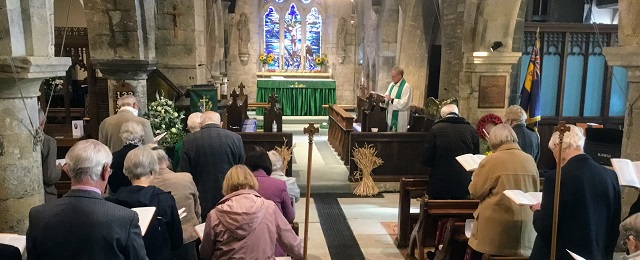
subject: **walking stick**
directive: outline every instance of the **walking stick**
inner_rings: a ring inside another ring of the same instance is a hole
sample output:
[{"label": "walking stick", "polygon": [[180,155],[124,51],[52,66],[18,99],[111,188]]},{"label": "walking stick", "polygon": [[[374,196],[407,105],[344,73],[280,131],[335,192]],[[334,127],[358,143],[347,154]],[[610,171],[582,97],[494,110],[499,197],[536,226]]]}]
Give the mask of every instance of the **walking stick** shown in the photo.
[{"label": "walking stick", "polygon": [[309,126],[304,128],[304,133],[309,135],[308,144],[309,144],[308,153],[307,174],[306,185],[306,192],[305,213],[304,234],[304,238],[303,259],[307,260],[308,244],[308,240],[309,240],[308,236],[309,214],[309,209],[311,185],[311,170],[312,162],[313,140],[313,136],[320,131],[313,123],[310,123]]},{"label": "walking stick", "polygon": [[552,230],[551,251],[551,260],[556,260],[556,249],[558,218],[559,209],[560,191],[561,174],[562,150],[564,134],[570,131],[570,128],[566,125],[565,121],[561,121],[558,126],[554,127],[554,130],[559,133],[559,142],[557,147],[558,151],[558,155],[556,167],[555,187],[554,200],[554,205]]}]

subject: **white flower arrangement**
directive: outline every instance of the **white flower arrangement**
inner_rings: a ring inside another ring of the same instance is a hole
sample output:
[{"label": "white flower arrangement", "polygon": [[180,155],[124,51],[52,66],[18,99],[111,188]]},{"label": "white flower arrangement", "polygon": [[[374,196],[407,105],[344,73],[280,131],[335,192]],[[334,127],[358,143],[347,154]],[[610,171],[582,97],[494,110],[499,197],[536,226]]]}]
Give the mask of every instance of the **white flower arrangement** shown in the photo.
[{"label": "white flower arrangement", "polygon": [[44,80],[44,89],[46,93],[58,93],[62,91],[64,81],[62,77],[51,77],[53,78],[48,78]]},{"label": "white flower arrangement", "polygon": [[149,120],[155,136],[165,133],[168,133],[160,140],[158,144],[165,147],[173,147],[182,140],[185,134],[183,130],[182,120],[184,117],[184,112],[176,112],[174,103],[161,95],[157,100],[149,104],[148,111],[143,116]]}]

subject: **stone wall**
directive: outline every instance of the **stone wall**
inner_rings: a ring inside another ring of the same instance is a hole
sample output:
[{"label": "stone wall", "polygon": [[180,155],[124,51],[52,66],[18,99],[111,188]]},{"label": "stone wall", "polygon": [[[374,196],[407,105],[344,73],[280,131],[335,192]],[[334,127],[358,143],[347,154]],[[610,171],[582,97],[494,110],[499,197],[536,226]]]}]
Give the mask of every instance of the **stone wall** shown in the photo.
[{"label": "stone wall", "polygon": [[[463,30],[465,26],[464,18],[465,14],[465,0],[450,0],[446,1],[441,1],[440,11],[442,24],[441,29],[442,45],[441,68],[439,94],[439,98],[444,99],[448,99],[453,97],[448,91],[456,95],[460,95],[459,90],[459,81],[460,73],[464,68],[463,59],[464,54],[462,50],[463,36]],[[443,90],[445,87],[450,91]]]}]

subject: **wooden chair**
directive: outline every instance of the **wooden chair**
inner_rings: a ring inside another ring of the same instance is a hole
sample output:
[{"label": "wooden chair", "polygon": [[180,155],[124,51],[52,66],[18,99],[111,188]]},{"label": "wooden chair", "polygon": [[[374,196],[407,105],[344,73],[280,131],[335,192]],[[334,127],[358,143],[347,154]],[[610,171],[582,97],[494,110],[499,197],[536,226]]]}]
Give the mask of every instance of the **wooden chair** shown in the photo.
[{"label": "wooden chair", "polygon": [[264,115],[264,121],[263,132],[273,132],[272,125],[275,120],[277,128],[277,132],[282,132],[282,113],[281,108],[278,97],[275,92],[272,92],[268,99],[269,99],[269,107],[266,111]]},{"label": "wooden chair", "polygon": [[424,196],[428,183],[428,177],[420,178],[411,178],[403,177],[400,182],[399,202],[398,213],[398,230],[397,237],[395,241],[397,248],[404,248],[408,246],[412,227],[416,224],[419,217],[419,213],[411,213],[410,210],[411,199],[418,198]]},{"label": "wooden chair", "polygon": [[427,198],[420,198],[420,216],[417,224],[412,232],[409,244],[408,257],[415,257],[414,254],[416,247],[418,248],[418,259],[423,260],[425,257],[424,247],[436,247],[435,240],[438,229],[438,222],[443,219],[448,218],[468,219],[473,218],[473,214],[479,205],[479,200],[430,200]]},{"label": "wooden chair", "polygon": [[231,94],[232,100],[231,104],[229,104],[225,110],[226,115],[225,124],[224,123],[225,128],[231,131],[236,132],[241,132],[245,117],[244,116],[246,113],[246,109],[238,103],[238,99],[239,95],[234,89]]}]

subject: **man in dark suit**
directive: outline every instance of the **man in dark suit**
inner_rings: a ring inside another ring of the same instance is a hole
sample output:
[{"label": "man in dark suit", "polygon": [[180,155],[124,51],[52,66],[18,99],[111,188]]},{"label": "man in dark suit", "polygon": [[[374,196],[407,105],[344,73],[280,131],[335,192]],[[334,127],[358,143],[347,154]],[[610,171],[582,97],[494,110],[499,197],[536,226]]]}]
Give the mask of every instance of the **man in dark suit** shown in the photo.
[{"label": "man in dark suit", "polygon": [[211,111],[207,111],[202,114],[201,119],[201,129],[184,137],[180,164],[177,171],[191,173],[198,190],[201,207],[201,214],[202,220],[206,219],[207,215],[223,197],[222,192],[222,184],[228,170],[234,165],[243,163],[245,158],[243,145],[241,137],[237,134],[221,128],[220,117],[218,113]]},{"label": "man in dark suit", "polygon": [[525,121],[527,117],[526,111],[517,105],[513,105],[508,107],[505,113],[504,119],[504,123],[510,125],[516,134],[518,139],[518,144],[522,150],[532,156],[537,163],[540,153],[540,138],[538,134],[532,130],[526,127]]},{"label": "man in dark suit", "polygon": [[[585,139],[580,128],[569,124],[570,131],[564,134],[564,140],[561,151],[559,151],[559,132],[554,132],[548,145],[557,161],[562,152],[561,170],[560,199],[557,228],[556,259],[574,259],[567,253],[567,249],[587,259],[612,259],[614,249],[618,240],[621,211],[621,194],[619,183],[615,172],[600,165],[582,151]],[[537,233],[530,259],[549,259],[551,251],[552,230],[555,186],[556,175],[553,173],[546,177],[543,189],[542,202],[530,207],[534,211],[533,222],[534,228]]]},{"label": "man in dark suit", "polygon": [[[54,184],[60,179],[61,173],[56,165],[57,153],[57,143],[55,139],[43,133],[43,142],[41,146],[41,159],[43,178],[45,201],[45,203],[54,202],[57,198],[57,191]],[[43,110],[39,108],[39,126],[42,131],[46,122],[46,116]]]},{"label": "man in dark suit", "polygon": [[67,163],[63,168],[68,174],[71,180],[71,190],[62,198],[52,203],[33,207],[29,214],[29,227],[27,231],[27,253],[29,259],[147,259],[137,215],[134,211],[106,201],[102,198],[101,194],[105,187],[110,173],[111,153],[106,146],[95,140],[90,139],[78,142],[70,149],[65,158]]},{"label": "man in dark suit", "polygon": [[99,141],[108,146],[111,152],[115,152],[123,147],[123,143],[120,134],[120,129],[124,123],[133,121],[139,123],[144,128],[144,137],[143,144],[149,144],[154,142],[154,138],[149,120],[142,118],[138,116],[138,106],[137,99],[131,95],[126,95],[117,100],[119,109],[117,113],[103,120],[99,127]]},{"label": "man in dark suit", "polygon": [[468,153],[475,154],[479,154],[479,139],[473,126],[464,118],[459,116],[458,107],[453,104],[447,104],[441,110],[442,119],[434,123],[427,135],[426,145],[424,155],[423,164],[430,168],[429,182],[427,192],[430,199],[467,199],[469,195],[468,187],[471,181],[471,174],[464,169],[457,161],[454,157]]}]

